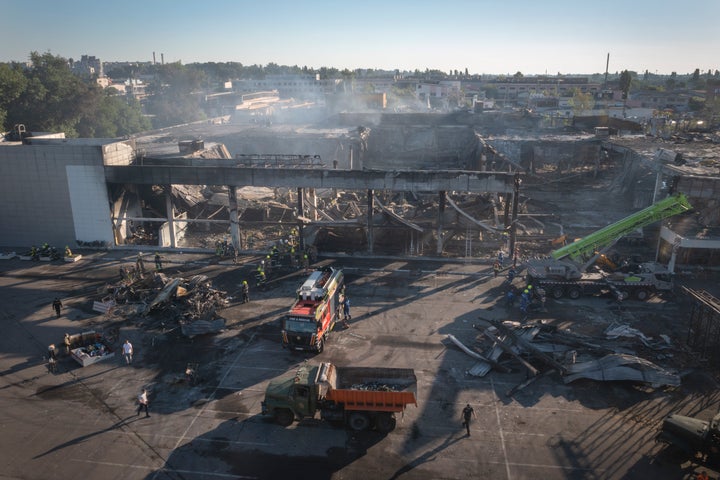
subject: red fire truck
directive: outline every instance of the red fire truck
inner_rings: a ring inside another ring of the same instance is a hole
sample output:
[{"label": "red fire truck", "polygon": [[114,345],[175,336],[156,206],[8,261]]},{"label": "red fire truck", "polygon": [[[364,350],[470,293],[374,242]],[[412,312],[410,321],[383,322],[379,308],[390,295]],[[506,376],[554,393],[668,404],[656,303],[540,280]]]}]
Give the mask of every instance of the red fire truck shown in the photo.
[{"label": "red fire truck", "polygon": [[344,282],[343,270],[327,268],[313,272],[297,291],[297,296],[293,305],[282,321],[282,338],[283,348],[313,351],[319,353],[323,351],[325,342],[330,332],[338,319],[340,304],[340,297]]}]

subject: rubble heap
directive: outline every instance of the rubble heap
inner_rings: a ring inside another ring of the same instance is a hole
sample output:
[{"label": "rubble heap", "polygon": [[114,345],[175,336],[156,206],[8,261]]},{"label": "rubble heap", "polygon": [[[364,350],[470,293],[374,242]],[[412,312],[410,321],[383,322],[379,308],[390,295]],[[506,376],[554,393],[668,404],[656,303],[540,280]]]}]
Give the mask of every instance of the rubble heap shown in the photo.
[{"label": "rubble heap", "polygon": [[180,327],[183,334],[191,337],[200,334],[221,331],[225,326],[225,320],[216,313],[228,304],[227,292],[213,288],[210,280],[204,275],[196,275],[188,279],[179,277],[169,278],[160,271],[150,275],[125,277],[120,283],[106,288],[107,294],[101,303],[105,305],[112,305],[111,309],[114,314],[126,318],[134,316],[143,317],[146,327],[153,328],[173,329],[176,325]]}]

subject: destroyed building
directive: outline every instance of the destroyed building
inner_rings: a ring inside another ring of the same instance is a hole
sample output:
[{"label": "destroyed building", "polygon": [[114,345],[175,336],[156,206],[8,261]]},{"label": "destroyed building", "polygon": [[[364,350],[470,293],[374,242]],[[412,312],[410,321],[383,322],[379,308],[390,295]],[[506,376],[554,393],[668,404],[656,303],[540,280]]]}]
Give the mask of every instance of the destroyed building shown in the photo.
[{"label": "destroyed building", "polygon": [[0,216],[4,227],[0,239],[3,245],[25,247],[44,242],[70,246],[214,249],[218,242],[231,242],[240,251],[265,252],[292,228],[300,228],[304,245],[314,245],[320,252],[484,258],[517,242],[523,254],[547,254],[553,240],[565,236],[574,239],[650,204],[672,191],[686,193],[695,208],[695,215],[667,221],[646,233],[645,242],[662,262],[686,266],[719,264],[717,202],[720,177],[717,135],[704,134],[682,141],[629,134],[607,137],[590,128],[570,133],[542,129],[534,116],[487,112],[480,114],[339,114],[320,124],[247,125],[230,122],[205,122],[143,134],[127,140],[25,138],[23,142],[0,142],[0,171],[5,179]]}]

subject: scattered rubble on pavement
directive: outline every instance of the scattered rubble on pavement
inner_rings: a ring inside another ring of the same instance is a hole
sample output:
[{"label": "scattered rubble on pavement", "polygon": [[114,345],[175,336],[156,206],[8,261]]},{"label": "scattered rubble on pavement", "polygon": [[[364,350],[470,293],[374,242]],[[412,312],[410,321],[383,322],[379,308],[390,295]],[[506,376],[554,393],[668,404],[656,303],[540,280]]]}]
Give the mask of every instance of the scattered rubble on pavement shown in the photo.
[{"label": "scattered rubble on pavement", "polygon": [[94,302],[94,310],[124,319],[139,318],[145,328],[169,330],[179,327],[184,335],[191,337],[202,334],[219,332],[225,328],[225,320],[217,312],[228,305],[230,299],[224,291],[213,288],[212,283],[206,275],[195,275],[188,279],[180,277],[170,278],[161,272],[156,272],[143,275],[134,274],[124,277],[122,281],[114,285],[107,285],[100,292],[103,296],[102,300]]},{"label": "scattered rubble on pavement", "polygon": [[513,363],[521,365],[527,372],[529,379],[506,393],[510,396],[541,377],[556,371],[566,384],[583,378],[598,381],[629,381],[645,384],[653,388],[680,386],[681,378],[674,365],[665,367],[652,362],[649,358],[666,363],[688,353],[681,347],[675,346],[665,334],[658,339],[650,338],[638,330],[627,325],[613,324],[606,328],[603,337],[591,337],[541,323],[500,322],[481,318],[482,324],[472,326],[480,331],[473,345],[465,345],[452,335],[447,335],[448,339],[477,362],[465,372],[470,376],[483,377],[493,370],[503,373],[510,373]]}]

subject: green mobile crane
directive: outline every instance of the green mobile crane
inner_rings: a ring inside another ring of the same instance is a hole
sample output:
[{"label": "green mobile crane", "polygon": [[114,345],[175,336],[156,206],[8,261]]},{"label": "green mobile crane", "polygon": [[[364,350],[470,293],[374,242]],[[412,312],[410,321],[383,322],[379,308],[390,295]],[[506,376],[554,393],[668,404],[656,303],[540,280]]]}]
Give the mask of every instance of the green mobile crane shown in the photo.
[{"label": "green mobile crane", "polygon": [[537,286],[545,289],[552,297],[559,298],[566,295],[571,298],[577,298],[584,294],[594,294],[604,289],[610,290],[618,296],[624,298],[633,295],[640,300],[645,300],[652,291],[672,290],[672,281],[670,272],[662,266],[652,263],[644,263],[639,266],[639,271],[631,274],[616,273],[609,275],[598,273],[587,273],[588,268],[603,254],[620,239],[633,231],[674,215],[691,210],[692,206],[683,194],[679,193],[662,200],[642,210],[572,243],[553,251],[548,259],[530,261],[527,269],[528,281]]}]

